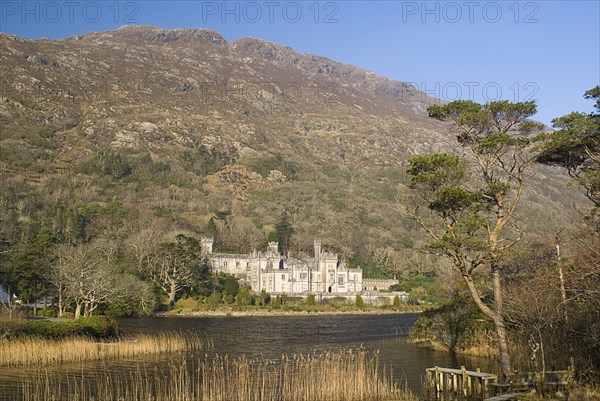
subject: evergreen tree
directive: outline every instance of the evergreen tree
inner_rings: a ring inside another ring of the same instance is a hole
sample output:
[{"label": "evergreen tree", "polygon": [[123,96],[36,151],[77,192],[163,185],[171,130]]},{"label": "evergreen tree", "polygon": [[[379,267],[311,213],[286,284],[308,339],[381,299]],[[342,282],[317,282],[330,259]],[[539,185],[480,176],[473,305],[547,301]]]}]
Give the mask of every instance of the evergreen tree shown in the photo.
[{"label": "evergreen tree", "polygon": [[279,244],[279,248],[281,252],[285,255],[289,249],[291,242],[291,238],[295,231],[291,224],[287,211],[284,211],[279,221],[276,225],[275,236]]},{"label": "evergreen tree", "polygon": [[49,228],[44,225],[39,225],[34,223],[29,228],[28,233],[18,251],[13,254],[12,267],[10,277],[11,287],[15,289],[19,296],[26,301],[34,304],[34,311],[37,310],[37,301],[51,292],[51,286],[48,280],[52,258],[50,257],[55,242],[53,234]]},{"label": "evergreen tree", "polygon": [[[585,189],[587,197],[593,202],[594,208],[593,213],[600,220],[600,108],[600,85],[586,92],[585,98],[595,100],[595,112],[588,114],[576,112],[552,120],[553,126],[557,130],[550,134],[548,143],[538,160],[543,163],[557,165],[566,169],[571,177]],[[600,221],[597,220],[598,226],[600,230]]]},{"label": "evergreen tree", "polygon": [[[477,306],[495,325],[501,366],[504,374],[512,372],[505,319],[502,310],[502,259],[509,248],[521,239],[522,231],[514,227],[513,219],[525,189],[526,171],[537,157],[536,148],[544,135],[533,135],[543,126],[528,119],[537,111],[534,101],[514,103],[499,101],[483,105],[470,101],[455,101],[442,105],[431,105],[428,110],[431,118],[452,123],[458,132],[457,140],[465,150],[465,155],[439,153],[416,156],[410,159],[408,173],[412,176],[410,186],[420,197],[412,211],[402,210],[405,215],[415,219],[431,239],[426,248],[449,259],[460,274]],[[483,296],[480,282],[476,281],[475,275],[483,266],[490,272],[488,285],[492,293],[490,297]]]}]

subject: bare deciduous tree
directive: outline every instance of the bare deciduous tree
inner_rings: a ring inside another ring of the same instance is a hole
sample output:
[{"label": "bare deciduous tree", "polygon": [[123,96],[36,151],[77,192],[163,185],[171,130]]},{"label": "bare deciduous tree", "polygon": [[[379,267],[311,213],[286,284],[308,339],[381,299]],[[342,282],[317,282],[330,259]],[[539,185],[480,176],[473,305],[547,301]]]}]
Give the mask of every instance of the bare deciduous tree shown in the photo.
[{"label": "bare deciduous tree", "polygon": [[99,304],[115,300],[123,294],[124,288],[121,284],[120,277],[114,270],[113,259],[115,250],[108,244],[96,242],[76,246],[70,245],[63,245],[57,249],[57,262],[53,267],[53,282],[58,289],[60,307],[64,308],[65,299],[69,302],[75,302],[75,318],[79,318],[82,314],[86,316],[91,316]]}]

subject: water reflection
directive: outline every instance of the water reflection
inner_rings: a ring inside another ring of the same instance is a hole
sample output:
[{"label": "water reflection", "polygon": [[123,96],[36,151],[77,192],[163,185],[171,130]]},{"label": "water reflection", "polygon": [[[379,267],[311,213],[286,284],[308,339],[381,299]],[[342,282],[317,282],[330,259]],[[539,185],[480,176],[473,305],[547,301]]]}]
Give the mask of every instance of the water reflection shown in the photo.
[{"label": "water reflection", "polygon": [[148,318],[120,320],[121,328],[126,332],[152,333],[165,330],[186,332],[191,331],[205,335],[213,341],[214,349],[183,355],[162,355],[76,364],[65,364],[58,366],[33,369],[3,368],[0,374],[0,401],[14,401],[21,397],[21,383],[33,381],[37,377],[49,377],[51,382],[58,386],[67,371],[81,377],[115,376],[121,378],[132,374],[140,366],[152,377],[159,375],[169,377],[170,365],[181,363],[183,358],[191,371],[195,370],[199,360],[210,358],[216,353],[233,357],[244,354],[251,357],[263,355],[269,358],[278,359],[284,354],[312,353],[337,349],[363,347],[371,351],[380,350],[380,361],[391,368],[395,377],[415,393],[421,394],[425,368],[436,366],[457,367],[464,365],[473,368],[480,367],[483,371],[496,370],[491,361],[485,359],[453,357],[447,354],[415,347],[406,341],[408,330],[419,316],[415,314],[391,314],[387,315],[293,316],[257,317]]}]

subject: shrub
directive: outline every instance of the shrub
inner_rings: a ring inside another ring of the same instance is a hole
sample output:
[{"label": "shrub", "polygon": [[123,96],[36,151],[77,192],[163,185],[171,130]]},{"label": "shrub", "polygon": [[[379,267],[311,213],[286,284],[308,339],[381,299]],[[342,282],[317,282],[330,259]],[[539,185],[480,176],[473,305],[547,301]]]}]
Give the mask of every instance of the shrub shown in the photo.
[{"label": "shrub", "polygon": [[306,305],[315,305],[315,295],[311,293],[310,292],[307,296],[306,301]]},{"label": "shrub", "polygon": [[0,320],[0,338],[9,337],[21,331],[22,327],[22,325],[19,321],[13,320],[7,320],[4,319]]},{"label": "shrub", "polygon": [[96,157],[96,168],[103,174],[108,175],[112,175],[113,177],[118,179],[131,174],[133,170],[125,157],[119,154],[109,150],[107,151],[101,151]]},{"label": "shrub", "polygon": [[247,167],[249,171],[260,173],[263,177],[267,177],[272,170],[276,170],[281,172],[290,180],[294,180],[298,178],[299,167],[296,163],[285,160],[282,154],[278,154],[274,156],[255,158],[249,163]]},{"label": "shrub", "polygon": [[364,307],[365,305],[363,298],[359,295],[357,293],[355,301],[357,307]]},{"label": "shrub", "polygon": [[400,307],[401,305],[400,299],[398,295],[396,295],[393,300],[393,306],[396,307]]},{"label": "shrub", "polygon": [[194,298],[190,297],[185,297],[187,298],[182,298],[178,300],[175,304],[175,308],[178,309],[195,309],[197,305],[197,301]]},{"label": "shrub", "polygon": [[215,307],[220,304],[222,300],[222,296],[220,292],[215,291],[209,296],[205,299],[207,305],[212,306],[210,307]]},{"label": "shrub", "polygon": [[105,313],[109,316],[113,316],[117,317],[122,316],[131,316],[136,315],[133,306],[129,303],[124,301],[120,301],[109,304],[106,308]]},{"label": "shrub", "polygon": [[259,301],[260,305],[264,306],[269,304],[271,300],[271,298],[269,294],[268,295],[264,289],[263,289],[260,294],[259,297]]},{"label": "shrub", "polygon": [[240,287],[240,288],[236,297],[236,301],[239,306],[244,306],[251,305],[253,300],[253,298],[247,287]]},{"label": "shrub", "polygon": [[49,317],[56,317],[56,311],[53,309],[49,308],[47,309],[43,309],[38,311],[37,314],[38,316]]},{"label": "shrub", "polygon": [[226,294],[231,296],[234,297],[237,295],[239,289],[239,285],[236,278],[233,276],[229,274],[225,276],[224,283],[224,290]]},{"label": "shrub", "polygon": [[21,333],[29,335],[38,336],[46,338],[59,338],[73,336],[87,336],[97,338],[105,338],[114,337],[118,332],[116,322],[105,316],[94,316],[92,317],[85,317],[70,321],[29,320],[25,322],[21,328]]},{"label": "shrub", "polygon": [[448,346],[449,349],[454,350],[477,345],[479,340],[494,337],[489,334],[494,332],[493,325],[479,310],[468,296],[460,295],[455,295],[453,298],[437,308],[424,311],[417,320],[410,334],[412,339],[427,339],[436,341]]}]

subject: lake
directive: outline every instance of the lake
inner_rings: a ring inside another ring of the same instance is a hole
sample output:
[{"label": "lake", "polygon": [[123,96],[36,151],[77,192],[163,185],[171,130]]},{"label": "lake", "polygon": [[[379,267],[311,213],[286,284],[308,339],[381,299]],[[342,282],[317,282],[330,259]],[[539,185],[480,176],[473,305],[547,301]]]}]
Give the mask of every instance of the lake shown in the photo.
[{"label": "lake", "polygon": [[[184,356],[191,370],[198,366],[193,362],[216,353],[234,357],[244,354],[250,356],[262,355],[276,359],[283,354],[300,354],[347,348],[363,347],[372,351],[379,350],[381,363],[391,367],[394,376],[415,393],[421,394],[421,385],[425,368],[436,366],[457,367],[463,364],[470,368],[480,367],[483,371],[496,370],[489,358],[452,358],[449,354],[419,348],[407,342],[408,331],[417,319],[418,314],[383,314],[379,315],[302,315],[261,317],[181,317],[120,319],[119,324],[125,333],[154,333],[160,331],[194,332],[203,334],[212,339],[214,347],[210,350]],[[141,358],[112,360],[80,364],[66,364],[35,369],[3,368],[0,372],[0,401],[15,401],[20,398],[22,384],[40,375],[50,377],[55,386],[64,381],[65,372],[87,377],[94,377],[100,375],[127,376],[141,364],[150,371],[168,375],[170,363],[182,359],[181,355],[162,355]]]}]

